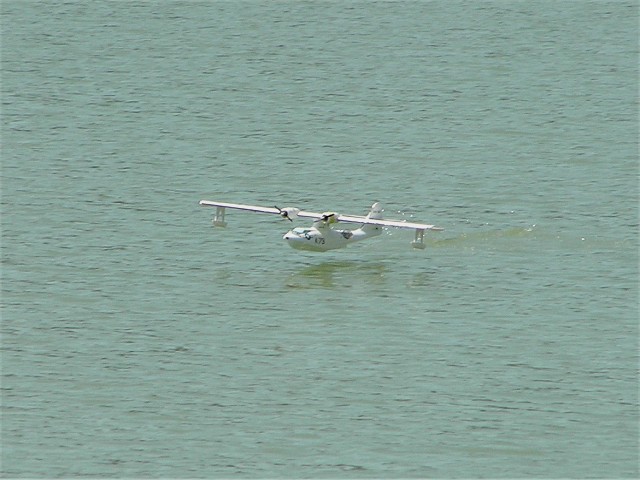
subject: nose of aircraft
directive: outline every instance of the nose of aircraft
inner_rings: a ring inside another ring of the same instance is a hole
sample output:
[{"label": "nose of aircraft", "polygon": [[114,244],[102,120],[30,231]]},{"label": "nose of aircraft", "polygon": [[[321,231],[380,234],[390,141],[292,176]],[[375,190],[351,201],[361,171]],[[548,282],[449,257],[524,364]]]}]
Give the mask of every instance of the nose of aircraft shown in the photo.
[{"label": "nose of aircraft", "polygon": [[283,237],[290,245],[300,239],[299,238],[299,237],[290,231],[283,236]]},{"label": "nose of aircraft", "polygon": [[283,237],[284,240],[286,240],[289,246],[295,249],[308,249],[308,243],[306,238],[292,231],[288,231]]}]

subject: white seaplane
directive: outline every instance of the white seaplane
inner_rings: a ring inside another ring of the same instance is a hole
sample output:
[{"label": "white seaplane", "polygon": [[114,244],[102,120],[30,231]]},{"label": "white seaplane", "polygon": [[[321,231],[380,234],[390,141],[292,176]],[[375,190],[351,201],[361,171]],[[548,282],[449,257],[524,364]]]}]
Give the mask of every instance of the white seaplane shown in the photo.
[{"label": "white seaplane", "polygon": [[[292,222],[297,218],[308,218],[313,219],[313,225],[309,227],[296,227],[286,233],[283,237],[292,248],[302,250],[323,252],[329,250],[343,248],[352,243],[370,238],[382,234],[382,227],[391,227],[415,230],[415,240],[411,243],[414,248],[425,249],[424,238],[424,232],[428,230],[433,231],[440,231],[444,229],[431,225],[395,220],[387,220],[382,218],[383,210],[379,202],[374,203],[367,216],[358,216],[344,215],[333,212],[320,213],[303,211],[297,208],[290,207],[284,208],[259,206],[202,200],[198,203],[202,206],[216,207],[216,211],[213,221],[214,226],[225,227],[225,209],[233,209],[278,215]],[[359,224],[360,228],[352,229],[338,229],[331,226],[337,223]]]}]

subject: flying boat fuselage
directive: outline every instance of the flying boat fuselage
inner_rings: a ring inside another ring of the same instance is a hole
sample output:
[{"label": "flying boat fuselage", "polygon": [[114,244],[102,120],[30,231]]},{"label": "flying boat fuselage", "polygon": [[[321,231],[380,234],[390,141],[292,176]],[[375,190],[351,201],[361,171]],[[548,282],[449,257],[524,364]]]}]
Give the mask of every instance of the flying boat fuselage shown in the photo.
[{"label": "flying boat fuselage", "polygon": [[297,227],[286,233],[283,237],[292,248],[300,250],[315,251],[323,252],[329,250],[343,248],[349,244],[381,233],[380,228],[366,232],[361,228],[352,230],[348,229],[335,229],[323,224],[320,222],[316,222],[313,227]]}]

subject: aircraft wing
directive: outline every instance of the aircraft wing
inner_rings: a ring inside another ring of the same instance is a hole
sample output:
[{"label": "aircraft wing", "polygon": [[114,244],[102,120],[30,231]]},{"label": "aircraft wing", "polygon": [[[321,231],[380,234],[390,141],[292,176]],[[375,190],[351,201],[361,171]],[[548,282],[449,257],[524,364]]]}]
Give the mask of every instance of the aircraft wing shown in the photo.
[{"label": "aircraft wing", "polygon": [[228,208],[232,209],[248,211],[260,213],[275,214],[287,219],[292,220],[298,217],[317,219],[322,219],[324,214],[320,213],[301,211],[296,208],[289,207],[281,209],[277,207],[266,207],[251,205],[222,202],[218,202],[206,200],[202,200],[198,203],[202,206],[215,207],[217,208],[216,218],[214,220],[214,224],[221,226],[225,226],[224,217],[224,210]]},{"label": "aircraft wing", "polygon": [[285,218],[291,219],[299,217],[317,220],[326,219],[333,216],[331,223],[336,222],[340,222],[362,224],[368,224],[408,229],[442,231],[442,228],[431,225],[409,222],[398,220],[373,219],[363,216],[342,215],[330,212],[325,213],[301,211],[296,208],[286,208],[282,209],[275,207],[266,207],[243,204],[210,201],[206,200],[202,200],[198,203],[202,206],[217,207],[219,211],[214,222],[220,225],[224,225],[224,209],[228,208],[254,212],[280,215]]},{"label": "aircraft wing", "polygon": [[261,213],[280,214],[279,210],[275,208],[249,205],[219,202],[215,202],[206,200],[202,200],[198,203],[202,206],[206,206],[222,208],[228,208],[241,210],[250,211]]},{"label": "aircraft wing", "polygon": [[337,220],[340,222],[368,224],[400,228],[422,230],[443,231],[444,229],[433,225],[423,224],[399,220],[371,219],[366,217],[342,215],[339,215]]}]

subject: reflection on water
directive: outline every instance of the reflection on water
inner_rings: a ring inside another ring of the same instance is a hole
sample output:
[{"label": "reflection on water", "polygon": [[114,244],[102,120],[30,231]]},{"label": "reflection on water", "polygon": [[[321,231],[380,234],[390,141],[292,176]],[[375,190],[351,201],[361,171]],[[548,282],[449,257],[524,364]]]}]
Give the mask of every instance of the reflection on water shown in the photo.
[{"label": "reflection on water", "polygon": [[308,266],[299,271],[294,273],[287,279],[286,286],[290,288],[322,288],[351,287],[361,285],[383,285],[385,282],[385,276],[386,266],[379,262],[331,261],[328,261]]}]

